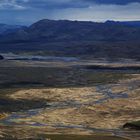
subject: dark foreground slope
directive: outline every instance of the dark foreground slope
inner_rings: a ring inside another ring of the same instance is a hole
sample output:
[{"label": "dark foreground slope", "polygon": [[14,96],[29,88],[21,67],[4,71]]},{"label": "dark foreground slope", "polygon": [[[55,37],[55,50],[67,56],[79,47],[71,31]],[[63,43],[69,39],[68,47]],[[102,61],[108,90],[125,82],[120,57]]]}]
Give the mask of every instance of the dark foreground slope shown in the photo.
[{"label": "dark foreground slope", "polygon": [[17,32],[6,35],[0,35],[0,50],[3,51],[25,51],[46,50],[47,54],[75,55],[82,55],[95,57],[100,58],[98,57],[116,58],[133,58],[140,59],[140,54],[139,56],[140,48],[140,39],[139,41],[140,33],[140,26],[135,26],[127,23],[111,22],[99,23],[91,22],[75,21],[61,20],[57,21],[53,20],[41,20],[36,23],[25,29],[19,29]]}]

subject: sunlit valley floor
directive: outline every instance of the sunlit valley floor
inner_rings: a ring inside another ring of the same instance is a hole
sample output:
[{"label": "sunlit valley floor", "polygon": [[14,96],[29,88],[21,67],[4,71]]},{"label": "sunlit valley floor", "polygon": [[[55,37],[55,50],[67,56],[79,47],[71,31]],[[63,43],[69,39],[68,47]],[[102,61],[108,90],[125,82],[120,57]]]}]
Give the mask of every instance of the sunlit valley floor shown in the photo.
[{"label": "sunlit valley floor", "polygon": [[92,139],[99,140],[139,140],[140,135],[139,130],[135,130],[123,129],[123,125],[129,122],[140,120],[140,64],[135,62],[135,63],[114,63],[101,62],[88,60],[80,61],[73,60],[69,62],[61,61],[36,61],[2,60],[0,63],[0,139],[40,139],[63,140],[67,139],[74,140],[72,139],[80,140],[84,139],[88,140]]}]

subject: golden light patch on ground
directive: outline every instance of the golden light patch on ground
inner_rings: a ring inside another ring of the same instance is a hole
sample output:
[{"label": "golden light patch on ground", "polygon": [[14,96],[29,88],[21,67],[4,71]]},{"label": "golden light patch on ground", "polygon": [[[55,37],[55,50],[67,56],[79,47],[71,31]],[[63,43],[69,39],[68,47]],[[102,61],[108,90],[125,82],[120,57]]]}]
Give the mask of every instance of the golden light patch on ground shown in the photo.
[{"label": "golden light patch on ground", "polygon": [[[6,97],[11,98],[17,100],[28,99],[26,100],[39,99],[45,99],[49,102],[57,102],[62,101],[60,102],[67,101],[73,101],[81,103],[84,103],[89,102],[90,99],[93,101],[95,101],[103,97],[104,96],[100,93],[96,92],[96,88],[94,87],[84,87],[82,88],[56,88],[40,89],[33,89],[21,90],[17,91],[12,94],[10,94]],[[95,97],[94,98],[89,98],[91,97]]]},{"label": "golden light patch on ground", "polygon": [[0,120],[1,120],[7,117],[9,115],[5,113],[0,113]]},{"label": "golden light patch on ground", "polygon": [[117,94],[118,93],[127,92],[129,89],[129,87],[124,85],[119,85],[121,84],[114,86],[111,88],[112,92]]},{"label": "golden light patch on ground", "polygon": [[121,80],[123,79],[119,80],[119,84],[127,84],[133,82],[139,82],[140,80],[140,74],[126,74],[129,75],[129,78],[125,79]]},{"label": "golden light patch on ground", "polygon": [[[88,127],[99,128],[107,128],[109,129],[123,127],[121,126],[127,122],[132,121],[135,117],[135,121],[140,119],[140,98],[139,94],[135,94],[135,97],[130,96],[129,98],[125,98],[123,99],[119,98],[115,99],[109,99],[103,102],[98,104],[97,104],[93,102],[103,98],[105,97],[99,93],[96,93],[96,92],[95,88],[88,87],[86,88],[66,88],[44,89],[37,89],[27,90],[32,95],[27,97],[26,93],[27,91],[22,92],[24,91],[19,91],[10,96],[11,98],[18,99],[26,98],[31,99],[40,97],[52,101],[50,102],[52,106],[56,103],[57,103],[55,107],[43,109],[37,115],[27,118],[22,118],[17,121],[19,121],[29,123],[35,122],[43,124],[52,125],[59,125],[59,124],[68,126],[72,125],[76,125]],[[118,85],[117,87],[114,88],[116,91],[121,89]],[[64,104],[62,103],[66,103],[66,105]],[[90,96],[93,95],[95,96]]]},{"label": "golden light patch on ground", "polygon": [[108,128],[112,129],[113,128],[117,128],[122,127],[122,124],[124,124],[130,121],[137,120],[139,120],[140,118],[140,105],[139,98],[135,99],[121,99],[109,100],[109,101],[102,104],[103,105],[98,105],[94,107],[94,110],[96,110],[96,114],[101,114],[105,117],[100,117],[100,115],[98,115],[99,120],[98,121],[97,123],[98,127],[103,127],[104,125],[104,128]]},{"label": "golden light patch on ground", "polygon": [[[104,89],[98,91],[96,86],[89,87],[69,88],[55,88],[33,89],[27,89],[15,91],[13,94],[10,94],[6,97],[16,100],[21,100],[25,99],[28,100],[41,99],[45,99],[46,103],[50,105],[50,108],[44,108],[40,110],[38,114],[31,117],[22,118],[16,119],[16,122],[25,122],[28,124],[33,123],[37,123],[50,125],[54,126],[59,124],[69,126],[74,125],[97,128],[107,128],[109,129],[122,127],[124,123],[134,120],[132,119],[139,120],[140,118],[140,93],[139,95],[140,87],[138,86],[138,82],[140,78],[140,75],[135,74],[129,79],[124,79],[120,81],[116,84],[106,85],[105,88],[110,88],[112,92],[112,96],[114,94],[126,93],[129,95],[128,98],[108,98],[109,94],[104,93]],[[132,83],[131,86],[137,86],[130,90],[130,83]],[[97,102],[105,98],[107,99],[102,102]]]}]

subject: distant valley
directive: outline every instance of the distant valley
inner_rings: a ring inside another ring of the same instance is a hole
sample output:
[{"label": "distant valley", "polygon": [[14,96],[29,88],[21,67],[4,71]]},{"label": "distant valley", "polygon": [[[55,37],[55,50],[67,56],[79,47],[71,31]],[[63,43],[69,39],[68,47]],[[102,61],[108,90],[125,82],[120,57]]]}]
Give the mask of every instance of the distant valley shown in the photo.
[{"label": "distant valley", "polygon": [[140,22],[136,21],[129,22],[107,21],[104,23],[78,21],[60,20],[49,20],[45,19],[35,23],[28,27],[15,25],[17,26],[1,24],[0,27],[0,139],[5,140],[27,140],[31,139],[38,140],[93,140],[139,140],[140,136],[139,130],[140,128],[140,57]]}]

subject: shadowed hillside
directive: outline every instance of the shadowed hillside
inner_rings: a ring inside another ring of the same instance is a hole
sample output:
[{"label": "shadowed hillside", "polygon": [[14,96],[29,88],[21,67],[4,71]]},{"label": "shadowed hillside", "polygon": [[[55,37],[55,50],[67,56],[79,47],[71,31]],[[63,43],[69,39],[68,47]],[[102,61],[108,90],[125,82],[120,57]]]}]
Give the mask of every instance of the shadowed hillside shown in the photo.
[{"label": "shadowed hillside", "polygon": [[49,20],[45,19],[37,22],[33,24],[27,28],[22,28],[15,32],[0,36],[0,51],[39,51],[43,50],[46,54],[61,55],[68,55],[85,56],[99,58],[107,58],[111,59],[115,58],[125,58],[140,59],[140,55],[139,54],[140,50],[139,45],[140,47],[140,42],[139,38],[140,34],[140,29],[139,22],[120,22],[108,21],[104,23],[88,22],[83,21],[53,20]]},{"label": "shadowed hillside", "polygon": [[111,22],[100,23],[92,22],[78,21],[58,20],[60,21],[53,20],[49,20],[45,19],[37,22],[31,25],[29,28],[25,29],[21,29],[19,30],[15,33],[9,34],[9,36],[4,36],[1,38],[1,42],[5,42],[12,41],[10,42],[23,41],[27,42],[42,41],[50,42],[53,41],[80,41],[127,41],[131,40],[134,41],[139,40],[140,31],[140,27],[136,27],[127,25],[127,23]]}]

